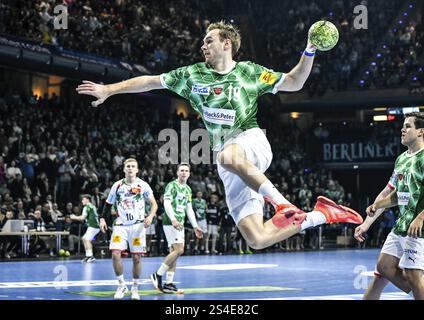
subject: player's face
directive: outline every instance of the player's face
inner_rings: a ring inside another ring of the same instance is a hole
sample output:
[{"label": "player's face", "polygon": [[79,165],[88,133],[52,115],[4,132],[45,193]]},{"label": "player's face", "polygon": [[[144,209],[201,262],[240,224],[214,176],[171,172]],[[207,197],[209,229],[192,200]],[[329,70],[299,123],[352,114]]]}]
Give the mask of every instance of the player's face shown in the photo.
[{"label": "player's face", "polygon": [[190,175],[190,169],[186,166],[182,165],[184,166],[180,166],[177,172],[177,175],[180,181],[182,181],[186,182],[188,179]]},{"label": "player's face", "polygon": [[406,146],[412,146],[417,140],[418,139],[423,139],[424,129],[422,128],[417,129],[415,126],[415,117],[409,117],[404,120],[404,123],[401,132],[402,133],[401,138],[401,143]]},{"label": "player's face", "polygon": [[136,162],[129,162],[127,163],[126,163],[124,168],[124,172],[127,178],[128,177],[135,177],[137,175],[138,171],[138,166]]},{"label": "player's face", "polygon": [[219,29],[215,29],[208,32],[205,37],[201,49],[203,53],[205,58],[205,62],[213,65],[215,61],[216,61],[224,55],[224,49],[229,46],[230,40],[221,41],[219,35]]},{"label": "player's face", "polygon": [[81,201],[84,206],[88,203],[88,199],[86,198],[82,198],[82,201]]}]

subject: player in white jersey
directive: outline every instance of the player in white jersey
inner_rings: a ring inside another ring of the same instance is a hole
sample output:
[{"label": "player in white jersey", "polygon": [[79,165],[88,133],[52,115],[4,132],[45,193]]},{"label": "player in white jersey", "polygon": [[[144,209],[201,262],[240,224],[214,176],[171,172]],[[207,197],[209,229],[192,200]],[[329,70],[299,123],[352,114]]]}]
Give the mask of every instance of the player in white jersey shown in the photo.
[{"label": "player in white jersey", "polygon": [[[110,213],[111,207],[116,204],[118,216],[113,224],[113,230],[109,248],[112,252],[113,267],[118,280],[118,287],[114,297],[116,299],[122,299],[128,290],[124,280],[123,271],[123,266],[121,258],[121,252],[129,247],[133,260],[133,284],[131,290],[131,299],[136,300],[140,299],[138,291],[138,281],[140,277],[141,269],[141,254],[145,252],[146,241],[145,228],[149,227],[156,213],[158,207],[151,188],[147,183],[136,176],[139,170],[137,160],[130,158],[124,161],[124,168],[125,178],[114,183],[110,191],[104,206],[103,212],[100,218],[100,227],[102,231],[107,229],[107,225],[104,216]],[[145,219],[145,203],[146,199],[151,205],[149,214]]]}]

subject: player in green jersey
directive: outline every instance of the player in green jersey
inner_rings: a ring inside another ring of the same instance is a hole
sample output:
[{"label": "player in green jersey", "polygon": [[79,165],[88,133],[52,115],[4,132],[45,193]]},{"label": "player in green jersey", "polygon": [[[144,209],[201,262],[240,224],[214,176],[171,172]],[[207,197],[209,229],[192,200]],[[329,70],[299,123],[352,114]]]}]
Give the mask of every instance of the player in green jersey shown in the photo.
[{"label": "player in green jersey", "polygon": [[[312,69],[316,48],[309,42],[297,65],[288,73],[276,72],[249,61],[236,62],[232,59],[241,46],[241,38],[236,26],[223,21],[209,25],[201,49],[204,55],[205,61],[171,71],[157,76],[142,76],[118,83],[106,85],[85,81],[75,89],[80,94],[92,95],[98,99],[91,104],[97,107],[113,94],[143,92],[155,89],[168,89],[189,100],[190,104],[201,116],[208,132],[211,146],[217,153],[218,173],[225,187],[226,201],[231,214],[246,241],[253,249],[261,249],[279,242],[307,228],[325,223],[344,222],[360,224],[363,220],[359,214],[324,197],[319,197],[313,212],[305,213],[290,203],[264,175],[272,160],[271,147],[265,135],[256,122],[257,99],[267,93],[276,93],[280,91],[297,91],[302,88]],[[263,217],[264,200],[270,201],[274,205],[276,214],[268,221],[264,222]]]},{"label": "player in green jersey", "polygon": [[[159,269],[151,275],[151,279],[154,286],[160,291],[166,293],[181,293],[184,291],[177,289],[173,280],[176,268],[177,259],[184,253],[184,223],[186,214],[192,226],[197,238],[203,238],[203,233],[197,223],[194,211],[192,205],[192,193],[191,188],[187,185],[187,181],[190,175],[190,166],[187,164],[180,164],[177,168],[177,179],[168,183],[165,189],[164,200],[165,215],[163,215],[163,229],[169,246],[170,252],[165,258]],[[162,287],[162,276],[167,272],[165,284]]]},{"label": "player in green jersey", "polygon": [[[400,213],[396,223],[392,231],[388,236],[384,244],[377,262],[377,270],[379,274],[405,292],[412,292],[416,300],[424,300],[424,281],[422,277],[424,268],[424,235],[422,231],[424,218],[424,191],[422,187],[424,183],[424,113],[413,112],[405,115],[400,142],[409,148],[397,158],[393,174],[388,184],[388,188],[392,190],[389,195],[375,202],[367,208],[367,215],[372,217],[376,215],[380,209],[392,207],[398,204]],[[378,298],[384,286],[384,280],[378,281],[373,289],[374,298]]]},{"label": "player in green jersey", "polygon": [[73,214],[70,215],[71,220],[80,221],[80,222],[87,221],[87,230],[82,238],[85,251],[85,257],[81,262],[90,263],[96,261],[95,257],[94,259],[92,242],[100,231],[99,224],[99,218],[96,207],[91,203],[91,195],[82,195],[82,199],[81,201],[84,208],[81,216],[77,216]]}]

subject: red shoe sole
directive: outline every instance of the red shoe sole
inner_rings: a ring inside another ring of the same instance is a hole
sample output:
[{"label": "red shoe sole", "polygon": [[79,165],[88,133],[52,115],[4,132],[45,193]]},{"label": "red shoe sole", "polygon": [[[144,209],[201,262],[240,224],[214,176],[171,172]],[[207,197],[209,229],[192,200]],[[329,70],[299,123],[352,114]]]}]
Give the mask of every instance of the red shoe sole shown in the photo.
[{"label": "red shoe sole", "polygon": [[323,196],[318,196],[317,201],[317,203],[320,202],[324,204],[324,205],[328,205],[334,207],[338,207],[342,208],[346,211],[356,216],[360,222],[356,222],[359,224],[360,224],[363,222],[363,218],[362,217],[359,213],[352,209],[348,207],[341,205],[336,204],[334,201]]}]

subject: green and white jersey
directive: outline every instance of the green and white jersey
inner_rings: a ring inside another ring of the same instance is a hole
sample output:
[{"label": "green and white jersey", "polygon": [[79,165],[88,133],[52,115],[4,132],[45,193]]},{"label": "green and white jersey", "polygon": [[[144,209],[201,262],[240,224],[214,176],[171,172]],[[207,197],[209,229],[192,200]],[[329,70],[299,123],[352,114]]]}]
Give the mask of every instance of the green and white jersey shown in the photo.
[{"label": "green and white jersey", "polygon": [[206,63],[198,63],[173,70],[160,76],[162,86],[189,100],[192,108],[200,114],[208,131],[210,144],[214,150],[219,150],[226,140],[245,130],[258,127],[257,120],[257,98],[266,93],[276,93],[279,84],[283,82],[285,75],[280,72],[276,72],[249,61],[237,62],[235,67],[227,74],[218,73]]},{"label": "green and white jersey", "polygon": [[205,200],[203,199],[194,198],[192,202],[193,209],[197,215],[197,220],[202,220],[206,219],[206,214],[207,204]]},{"label": "green and white jersey", "polygon": [[424,148],[412,154],[403,153],[398,157],[395,163],[395,168],[388,185],[391,189],[395,189],[397,193],[399,210],[401,212],[393,230],[394,233],[401,236],[406,236],[409,226],[416,216],[424,210],[424,190],[423,186],[424,180]]},{"label": "green and white jersey", "polygon": [[[187,205],[192,202],[192,191],[190,187],[186,184],[180,184],[177,179],[175,179],[167,184],[164,195],[164,200],[170,200],[173,208],[175,217],[179,223],[184,224],[185,217],[186,213]],[[163,218],[163,225],[173,225],[168,215],[164,213]]]},{"label": "green and white jersey", "polygon": [[128,184],[124,179],[118,181],[114,183],[110,191],[106,202],[112,205],[116,203],[118,216],[114,222],[114,225],[130,225],[144,221],[145,209],[145,199],[148,199],[153,193],[151,187],[144,181],[137,177],[132,184]]},{"label": "green and white jersey", "polygon": [[99,228],[99,219],[96,207],[91,203],[88,203],[88,204],[84,206],[82,214],[82,216],[86,219],[88,227],[97,228]]}]

